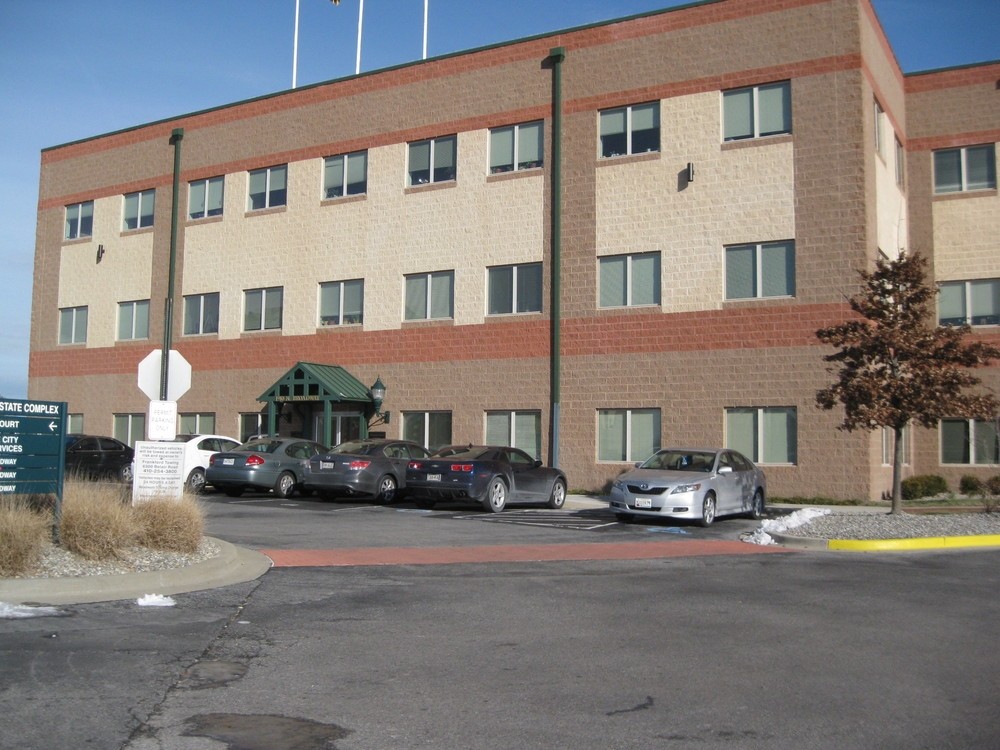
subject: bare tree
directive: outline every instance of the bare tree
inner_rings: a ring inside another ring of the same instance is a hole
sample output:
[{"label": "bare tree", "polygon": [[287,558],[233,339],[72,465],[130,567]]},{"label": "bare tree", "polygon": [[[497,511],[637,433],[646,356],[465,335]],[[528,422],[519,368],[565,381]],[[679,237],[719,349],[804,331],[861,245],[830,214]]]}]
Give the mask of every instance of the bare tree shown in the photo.
[{"label": "bare tree", "polygon": [[864,286],[862,291],[849,300],[850,307],[860,317],[816,331],[818,339],[839,349],[823,359],[838,366],[829,368],[838,381],[816,393],[817,405],[828,410],[842,403],[846,414],[839,428],[847,431],[892,428],[894,436],[892,513],[902,513],[901,481],[903,431],[911,422],[932,428],[944,417],[994,418],[1000,402],[990,393],[966,393],[962,391],[981,382],[969,369],[1000,359],[1000,349],[979,342],[963,340],[971,330],[968,325],[949,327],[935,325],[933,304],[938,290],[925,282],[927,261],[918,254],[902,254],[894,261],[879,259],[874,272],[858,271]]}]

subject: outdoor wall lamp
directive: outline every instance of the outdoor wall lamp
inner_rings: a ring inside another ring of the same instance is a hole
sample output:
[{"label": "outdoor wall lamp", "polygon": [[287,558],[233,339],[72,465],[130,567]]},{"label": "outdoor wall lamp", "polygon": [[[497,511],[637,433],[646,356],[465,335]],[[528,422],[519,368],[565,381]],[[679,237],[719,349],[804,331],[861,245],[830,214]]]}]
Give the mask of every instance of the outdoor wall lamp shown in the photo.
[{"label": "outdoor wall lamp", "polygon": [[689,183],[694,181],[695,171],[694,164],[689,162],[686,168],[686,179]]},{"label": "outdoor wall lamp", "polygon": [[374,419],[370,422],[369,427],[379,424],[388,424],[390,420],[390,411],[383,412],[381,409],[386,393],[386,387],[382,382],[379,376],[370,388],[370,391],[374,408]]},{"label": "outdoor wall lamp", "polygon": [[99,244],[96,255],[96,263],[100,263],[105,253],[105,249],[103,244]]}]

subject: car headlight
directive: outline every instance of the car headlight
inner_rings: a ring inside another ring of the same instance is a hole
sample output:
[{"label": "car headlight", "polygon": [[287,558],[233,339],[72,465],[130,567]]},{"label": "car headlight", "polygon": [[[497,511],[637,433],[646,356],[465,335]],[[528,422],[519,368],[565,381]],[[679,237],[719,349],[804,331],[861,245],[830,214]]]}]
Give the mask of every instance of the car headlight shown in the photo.
[{"label": "car headlight", "polygon": [[624,484],[620,481],[618,480],[614,480],[612,484],[612,488],[621,490],[624,488]]},{"label": "car headlight", "polygon": [[670,494],[680,494],[685,493],[694,492],[700,489],[701,485],[700,483],[696,483],[692,484],[688,484],[680,485],[676,487],[672,490]]}]

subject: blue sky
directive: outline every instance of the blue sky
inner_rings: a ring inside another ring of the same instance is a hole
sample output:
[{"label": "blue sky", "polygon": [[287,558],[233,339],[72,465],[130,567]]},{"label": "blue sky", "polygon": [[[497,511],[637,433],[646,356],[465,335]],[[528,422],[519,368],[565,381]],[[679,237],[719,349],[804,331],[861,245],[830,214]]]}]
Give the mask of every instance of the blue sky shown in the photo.
[{"label": "blue sky", "polygon": [[[291,88],[295,0],[0,0],[0,265],[3,269],[0,303],[0,397],[25,398],[27,393],[27,370],[39,164],[41,149],[129,127]],[[682,4],[673,0],[505,0],[501,2],[429,0],[428,57]],[[904,73],[1000,59],[1000,2],[996,0],[873,0]],[[336,8],[326,0],[300,0],[297,84],[302,86],[355,73],[359,0],[343,0]],[[361,66],[362,72],[421,59],[423,0],[365,0]]]}]

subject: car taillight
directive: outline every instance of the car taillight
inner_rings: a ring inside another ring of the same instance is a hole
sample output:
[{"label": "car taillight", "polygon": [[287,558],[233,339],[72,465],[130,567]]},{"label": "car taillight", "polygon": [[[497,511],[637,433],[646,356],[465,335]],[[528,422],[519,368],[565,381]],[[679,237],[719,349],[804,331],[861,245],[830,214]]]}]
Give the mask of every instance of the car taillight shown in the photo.
[{"label": "car taillight", "polygon": [[423,469],[423,463],[419,461],[410,461],[408,465],[408,469],[419,470]]},{"label": "car taillight", "polygon": [[246,463],[247,466],[259,466],[264,464],[264,458],[258,455],[254,454],[247,458]]},{"label": "car taillight", "polygon": [[452,464],[450,468],[452,472],[472,472],[474,468],[472,464]]},{"label": "car taillight", "polygon": [[352,460],[348,465],[350,470],[362,470],[366,468],[370,465],[371,461],[369,460]]}]

